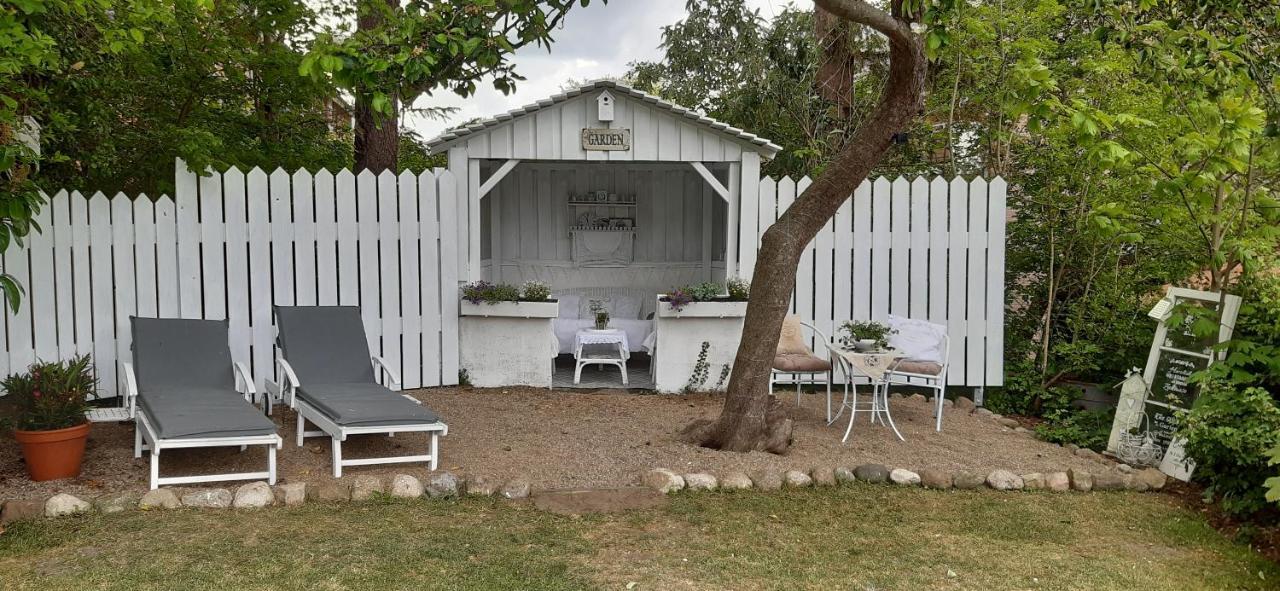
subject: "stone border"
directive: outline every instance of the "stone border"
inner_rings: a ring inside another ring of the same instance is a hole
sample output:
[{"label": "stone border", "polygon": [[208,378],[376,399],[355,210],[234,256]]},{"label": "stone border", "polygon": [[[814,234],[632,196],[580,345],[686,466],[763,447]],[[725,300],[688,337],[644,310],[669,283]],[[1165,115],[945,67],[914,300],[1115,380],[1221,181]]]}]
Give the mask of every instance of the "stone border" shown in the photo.
[{"label": "stone border", "polygon": [[367,500],[380,496],[399,498],[455,498],[464,496],[497,497],[512,500],[530,496],[530,483],[520,477],[503,483],[480,476],[461,478],[447,471],[432,474],[424,481],[409,474],[398,474],[388,479],[372,475],[356,475],[344,481],[328,481],[320,483],[292,482],[271,486],[261,481],[244,484],[235,489],[221,488],[184,489],[162,488],[149,491],[145,494],[129,493],[108,494],[88,501],[66,493],[43,499],[9,500],[0,505],[0,525],[20,520],[92,513],[112,514],[135,509],[144,511],[187,508],[251,510],[271,506],[297,506],[309,502],[324,503]]},{"label": "stone border", "polygon": [[881,464],[865,464],[854,467],[820,467],[807,470],[761,470],[750,475],[740,472],[730,473],[720,478],[708,473],[694,473],[680,474],[664,468],[655,468],[641,477],[641,485],[663,493],[672,493],[683,490],[697,491],[755,489],[769,491],[785,488],[801,488],[863,482],[877,484],[888,483],[903,486],[944,490],[953,489],[968,490],[986,488],[999,491],[1040,490],[1056,492],[1123,491],[1145,492],[1162,490],[1167,482],[1167,476],[1155,468],[1126,472],[1122,471],[1093,473],[1074,469],[1041,473],[1017,474],[1009,470],[997,469],[987,474],[926,469],[917,472],[902,468],[890,468]]}]

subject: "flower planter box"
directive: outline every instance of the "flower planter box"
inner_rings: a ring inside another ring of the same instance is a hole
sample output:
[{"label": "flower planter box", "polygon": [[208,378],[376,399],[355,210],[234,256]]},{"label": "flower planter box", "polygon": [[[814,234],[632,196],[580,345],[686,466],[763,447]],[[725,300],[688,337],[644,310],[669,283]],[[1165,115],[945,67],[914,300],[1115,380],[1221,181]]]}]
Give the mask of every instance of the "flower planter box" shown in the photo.
[{"label": "flower planter box", "polygon": [[552,381],[553,363],[556,349],[551,320],[558,315],[559,302],[507,302],[473,304],[462,300],[460,304],[460,362],[471,384],[477,387],[498,387],[520,385],[550,388]]},{"label": "flower planter box", "polygon": [[672,309],[670,302],[664,302],[659,300],[657,308],[657,316],[671,318],[745,318],[747,302],[737,301],[718,301],[692,302],[684,306],[679,311]]},{"label": "flower planter box", "polygon": [[484,303],[474,304],[463,300],[460,304],[460,316],[526,318],[554,318],[558,315],[559,303],[555,301],[533,302],[520,302],[508,301],[493,303]]},{"label": "flower planter box", "polygon": [[[671,309],[670,303],[658,301],[655,317],[656,342],[655,365],[655,390],[666,393],[680,392],[689,384],[704,342],[708,344],[707,355],[707,380],[694,388],[700,390],[715,390],[723,368],[732,365],[741,337],[747,303],[726,301],[694,302],[686,305],[679,311]],[[728,380],[717,388],[724,389]]]}]

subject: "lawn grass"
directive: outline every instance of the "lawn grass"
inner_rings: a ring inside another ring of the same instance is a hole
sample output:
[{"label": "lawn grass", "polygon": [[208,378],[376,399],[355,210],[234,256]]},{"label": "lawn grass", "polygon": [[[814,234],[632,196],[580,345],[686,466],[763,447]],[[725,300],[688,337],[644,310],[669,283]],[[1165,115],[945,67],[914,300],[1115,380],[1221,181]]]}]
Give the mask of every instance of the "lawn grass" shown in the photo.
[{"label": "lawn grass", "polygon": [[0,589],[626,589],[736,589],[1274,589],[1280,578],[1280,567],[1217,535],[1201,518],[1161,496],[1119,493],[1055,494],[934,491],[857,484],[833,489],[675,495],[667,508],[607,516],[563,517],[487,498],[443,502],[389,500],[256,511],[174,511],[85,516],[14,524],[0,538]]}]

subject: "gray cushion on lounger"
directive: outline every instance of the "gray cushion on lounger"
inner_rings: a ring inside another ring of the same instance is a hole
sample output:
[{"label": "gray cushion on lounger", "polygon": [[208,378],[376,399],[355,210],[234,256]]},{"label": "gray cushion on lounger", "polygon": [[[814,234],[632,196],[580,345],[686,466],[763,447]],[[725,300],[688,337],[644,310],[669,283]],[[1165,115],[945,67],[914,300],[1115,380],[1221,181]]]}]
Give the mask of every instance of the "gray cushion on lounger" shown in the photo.
[{"label": "gray cushion on lounger", "polygon": [[180,319],[165,319],[133,317],[131,323],[133,340],[134,368],[140,393],[153,388],[174,387],[198,387],[234,390],[235,382],[228,342],[228,325],[226,321]]},{"label": "gray cushion on lounger", "polygon": [[268,435],[274,434],[276,430],[274,423],[233,390],[191,388],[187,389],[152,389],[140,394],[139,402],[159,436],[164,439],[233,437]]},{"label": "gray cushion on lounger", "polygon": [[371,357],[359,308],[334,306],[300,307],[277,306],[275,310],[279,332],[278,340],[284,357],[293,368],[301,384],[375,383],[376,379],[371,363]]},{"label": "gray cushion on lounger", "polygon": [[312,384],[303,384],[298,393],[301,397],[340,425],[347,426],[376,426],[437,423],[440,419],[434,412],[395,393],[378,384]]},{"label": "gray cushion on lounger", "polygon": [[275,310],[279,332],[279,343],[283,356],[294,369],[300,382],[298,395],[338,424],[345,426],[379,426],[438,423],[441,419],[433,412],[376,383],[359,307],[293,307],[277,306]]},{"label": "gray cushion on lounger", "polygon": [[140,404],[160,438],[234,437],[275,434],[275,425],[236,391],[231,356],[227,342],[228,330],[226,321],[140,318],[131,319],[135,373],[138,383]]}]

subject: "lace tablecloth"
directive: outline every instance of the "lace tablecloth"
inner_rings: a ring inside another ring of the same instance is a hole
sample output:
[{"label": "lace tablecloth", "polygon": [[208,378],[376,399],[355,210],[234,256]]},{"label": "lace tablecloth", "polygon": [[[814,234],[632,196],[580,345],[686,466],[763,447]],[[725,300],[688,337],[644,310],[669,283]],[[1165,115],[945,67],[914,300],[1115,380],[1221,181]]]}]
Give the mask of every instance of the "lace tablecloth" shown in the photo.
[{"label": "lace tablecloth", "polygon": [[903,353],[896,351],[883,351],[861,352],[843,349],[839,347],[830,347],[831,351],[849,363],[853,370],[869,378],[873,381],[878,382],[882,380],[886,372],[893,366],[895,362],[904,357]]},{"label": "lace tablecloth", "polygon": [[629,342],[625,332],[617,329],[598,330],[594,329],[583,329],[576,332],[574,344],[575,357],[580,357],[583,347],[590,345],[620,345],[620,351],[623,359],[629,359]]}]

